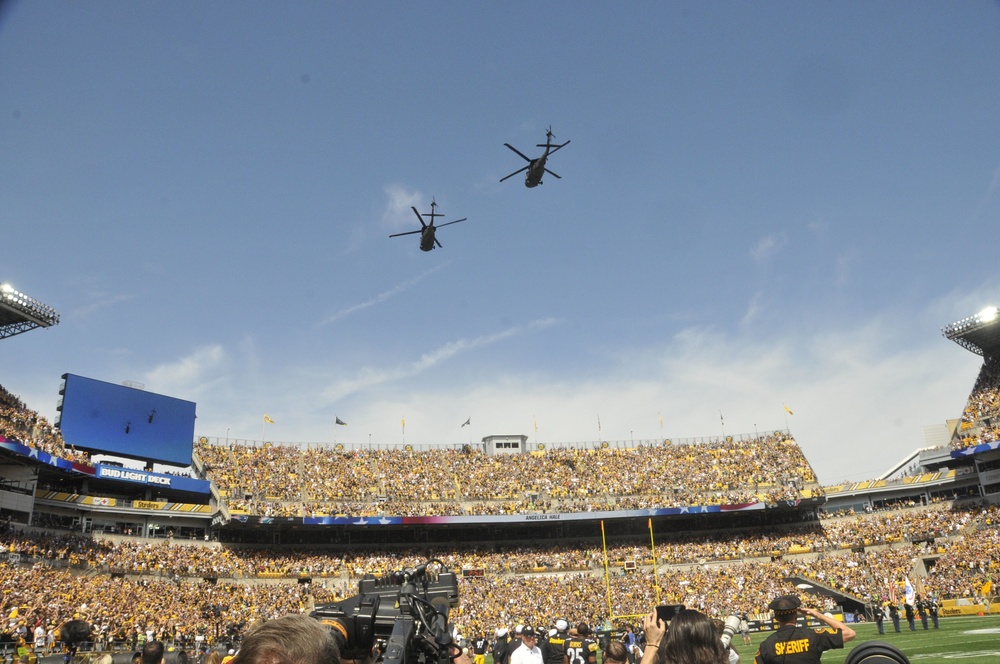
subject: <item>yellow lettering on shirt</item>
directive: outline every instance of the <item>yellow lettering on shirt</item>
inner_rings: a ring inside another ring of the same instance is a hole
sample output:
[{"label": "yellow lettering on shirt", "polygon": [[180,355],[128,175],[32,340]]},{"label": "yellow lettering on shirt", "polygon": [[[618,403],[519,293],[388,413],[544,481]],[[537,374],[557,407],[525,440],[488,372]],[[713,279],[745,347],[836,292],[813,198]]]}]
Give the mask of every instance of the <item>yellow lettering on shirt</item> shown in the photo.
[{"label": "yellow lettering on shirt", "polygon": [[809,652],[809,643],[808,639],[799,639],[795,640],[775,643],[775,655],[782,655]]}]

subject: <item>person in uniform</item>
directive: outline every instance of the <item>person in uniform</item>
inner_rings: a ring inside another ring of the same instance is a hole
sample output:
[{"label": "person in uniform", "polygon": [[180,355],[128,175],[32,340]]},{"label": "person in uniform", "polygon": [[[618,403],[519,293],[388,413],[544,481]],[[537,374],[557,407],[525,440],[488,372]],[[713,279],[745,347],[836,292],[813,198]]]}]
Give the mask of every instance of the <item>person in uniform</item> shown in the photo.
[{"label": "person in uniform", "polygon": [[[815,609],[802,607],[799,598],[793,595],[786,595],[773,600],[769,606],[779,627],[762,642],[754,658],[754,664],[819,664],[823,651],[843,648],[845,643],[855,638],[855,631],[840,621]],[[815,628],[796,626],[799,613],[824,623],[827,627]]]},{"label": "person in uniform", "polygon": [[568,632],[569,624],[567,620],[560,618],[555,621],[555,633],[550,635],[541,642],[540,646],[545,664],[564,664],[565,651],[566,643],[569,638]]},{"label": "person in uniform", "polygon": [[507,627],[501,627],[496,630],[496,640],[494,641],[492,653],[494,664],[508,664],[511,650],[510,646],[511,642]]},{"label": "person in uniform", "polygon": [[899,608],[895,602],[891,602],[889,605],[889,614],[893,624],[895,632],[898,633],[900,632],[900,619]]},{"label": "person in uniform", "polygon": [[939,610],[939,605],[933,595],[929,595],[927,600],[928,610],[934,629],[939,629],[939,618],[938,614]]},{"label": "person in uniform", "polygon": [[904,605],[904,610],[907,623],[910,631],[915,631],[915,613],[914,606],[906,602]]},{"label": "person in uniform", "polygon": [[[574,636],[571,631],[569,637],[565,644],[564,664],[596,664],[597,658],[598,645],[590,636],[591,632],[588,624],[580,622],[576,627]],[[627,662],[627,653],[622,649],[625,658]]]},{"label": "person in uniform", "polygon": [[877,626],[878,632],[880,635],[884,635],[884,625],[883,625],[885,617],[884,611],[882,606],[879,605],[874,607],[873,615]]},{"label": "person in uniform", "polygon": [[472,642],[472,646],[474,657],[474,664],[485,664],[486,654],[488,644],[488,640],[484,634],[480,633]]},{"label": "person in uniform", "polygon": [[928,621],[927,606],[921,595],[917,595],[916,598],[915,607],[923,629],[928,630]]}]

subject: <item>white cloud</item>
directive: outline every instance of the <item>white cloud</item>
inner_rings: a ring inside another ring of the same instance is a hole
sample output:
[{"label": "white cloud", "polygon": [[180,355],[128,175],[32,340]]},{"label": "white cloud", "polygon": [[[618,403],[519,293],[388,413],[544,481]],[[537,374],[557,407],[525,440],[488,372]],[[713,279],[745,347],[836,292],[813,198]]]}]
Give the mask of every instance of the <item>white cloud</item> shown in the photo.
[{"label": "white cloud", "polygon": [[388,199],[385,206],[382,217],[383,225],[393,230],[399,230],[420,224],[412,213],[411,207],[418,207],[425,197],[417,191],[409,189],[400,184],[389,184],[383,189]]},{"label": "white cloud", "polygon": [[771,234],[760,239],[751,249],[750,254],[753,260],[758,263],[765,263],[769,260],[782,248],[787,244],[787,239],[783,233]]},{"label": "white cloud", "polygon": [[195,400],[201,395],[212,389],[222,378],[222,373],[227,360],[227,352],[218,344],[200,348],[189,355],[172,362],[161,364],[144,373],[144,380],[147,390],[187,400]]},{"label": "white cloud", "polygon": [[97,292],[88,294],[89,303],[75,309],[70,312],[70,317],[76,317],[83,318],[102,310],[110,308],[122,303],[127,302],[135,298],[135,296],[130,294],[114,294],[103,292]]},{"label": "white cloud", "polygon": [[451,263],[447,261],[438,264],[434,267],[383,292],[365,301],[340,310],[320,321],[319,326],[325,326],[345,318],[353,314],[389,300],[393,297],[410,289],[428,276]]},{"label": "white cloud", "polygon": [[368,367],[360,370],[355,376],[335,382],[323,391],[324,400],[335,403],[355,393],[394,381],[418,375],[446,362],[459,354],[488,346],[507,339],[551,326],[556,323],[554,319],[540,319],[521,326],[514,326],[488,335],[484,335],[471,339],[461,339],[447,343],[422,356],[418,361],[403,364],[387,369]]}]

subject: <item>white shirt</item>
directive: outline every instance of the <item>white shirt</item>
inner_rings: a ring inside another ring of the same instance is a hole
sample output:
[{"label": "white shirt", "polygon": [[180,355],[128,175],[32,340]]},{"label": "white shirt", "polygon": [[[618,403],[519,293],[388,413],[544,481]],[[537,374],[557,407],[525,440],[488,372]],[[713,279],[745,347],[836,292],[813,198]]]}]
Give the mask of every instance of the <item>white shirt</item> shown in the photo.
[{"label": "white shirt", "polygon": [[510,664],[544,664],[540,648],[536,645],[530,648],[522,642],[521,646],[516,649],[511,655],[510,660]]}]

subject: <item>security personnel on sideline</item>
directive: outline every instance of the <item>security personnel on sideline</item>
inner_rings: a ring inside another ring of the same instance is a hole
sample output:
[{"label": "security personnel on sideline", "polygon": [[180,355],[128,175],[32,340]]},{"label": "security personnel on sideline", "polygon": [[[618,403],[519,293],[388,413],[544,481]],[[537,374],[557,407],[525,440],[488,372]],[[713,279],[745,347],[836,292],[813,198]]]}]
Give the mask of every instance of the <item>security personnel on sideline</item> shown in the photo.
[{"label": "security personnel on sideline", "polygon": [[[754,660],[754,664],[818,664],[825,650],[843,648],[845,643],[855,638],[855,631],[840,621],[811,608],[802,608],[800,600],[794,594],[776,598],[769,606],[778,625],[777,630],[761,643]],[[797,627],[797,621],[799,613],[825,623],[827,627],[815,629],[808,627]]]}]

